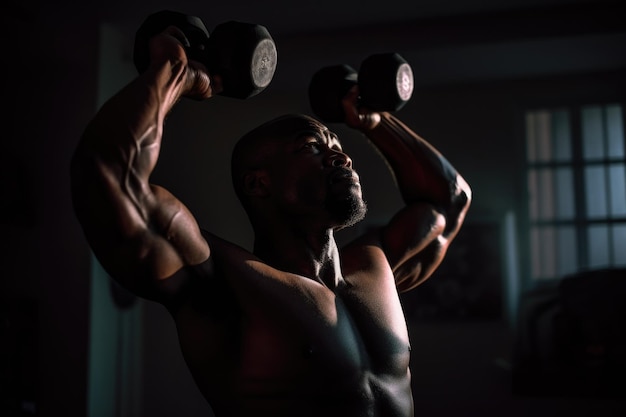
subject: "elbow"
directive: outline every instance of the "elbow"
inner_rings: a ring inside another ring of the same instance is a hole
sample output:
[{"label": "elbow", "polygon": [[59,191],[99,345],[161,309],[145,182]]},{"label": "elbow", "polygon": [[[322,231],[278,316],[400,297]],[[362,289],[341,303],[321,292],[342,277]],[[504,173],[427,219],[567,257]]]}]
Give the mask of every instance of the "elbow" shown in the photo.
[{"label": "elbow", "polygon": [[446,220],[445,229],[442,234],[449,239],[454,237],[463,223],[472,201],[472,191],[469,185],[465,180],[458,176],[457,180],[455,183],[448,207],[444,211],[445,218]]},{"label": "elbow", "polygon": [[472,190],[468,183],[460,176],[458,174],[452,191],[451,200],[450,211],[453,216],[460,215],[464,216],[471,204],[472,198]]},{"label": "elbow", "polygon": [[464,194],[466,202],[465,203],[465,207],[469,208],[470,203],[471,205],[472,197],[472,190],[469,184],[463,179],[459,177],[463,184],[461,188],[462,188],[462,193]]}]

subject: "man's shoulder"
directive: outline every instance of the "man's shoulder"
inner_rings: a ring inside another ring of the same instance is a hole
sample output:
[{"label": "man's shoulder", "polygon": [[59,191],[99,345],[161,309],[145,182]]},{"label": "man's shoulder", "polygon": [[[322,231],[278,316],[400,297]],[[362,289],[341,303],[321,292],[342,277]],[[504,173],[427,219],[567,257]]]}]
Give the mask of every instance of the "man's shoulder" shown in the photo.
[{"label": "man's shoulder", "polygon": [[204,229],[201,229],[202,235],[208,244],[212,255],[237,255],[244,258],[253,257],[252,253],[241,245],[221,237]]},{"label": "man's shoulder", "polygon": [[383,250],[381,242],[381,235],[382,227],[378,226],[368,228],[365,233],[362,234],[342,246],[340,250],[342,260],[365,256],[369,253],[376,252],[382,252]]},{"label": "man's shoulder", "polygon": [[379,276],[390,272],[388,259],[387,259],[384,248],[381,241],[381,235],[382,227],[372,227],[363,234],[347,244],[340,250],[343,273],[347,276],[357,274],[361,275],[366,274],[371,274]]}]

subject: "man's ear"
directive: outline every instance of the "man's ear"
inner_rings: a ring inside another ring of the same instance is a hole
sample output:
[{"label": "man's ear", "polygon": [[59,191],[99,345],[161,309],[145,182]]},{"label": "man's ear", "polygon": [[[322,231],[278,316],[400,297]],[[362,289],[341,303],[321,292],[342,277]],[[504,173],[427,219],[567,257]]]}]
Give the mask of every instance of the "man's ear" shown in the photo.
[{"label": "man's ear", "polygon": [[265,197],[269,196],[270,192],[269,185],[270,185],[270,181],[266,171],[262,170],[253,170],[255,171],[250,171],[244,174],[243,181],[243,189],[245,194],[251,196],[261,197]]}]

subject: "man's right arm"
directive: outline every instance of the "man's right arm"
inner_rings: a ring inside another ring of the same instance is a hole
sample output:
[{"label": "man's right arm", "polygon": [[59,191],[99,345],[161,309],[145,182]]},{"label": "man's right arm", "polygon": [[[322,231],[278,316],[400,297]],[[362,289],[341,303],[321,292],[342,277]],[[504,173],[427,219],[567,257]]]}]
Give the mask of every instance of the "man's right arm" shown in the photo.
[{"label": "man's right arm", "polygon": [[198,264],[208,259],[210,250],[194,218],[185,206],[165,189],[149,183],[149,178],[156,164],[159,154],[165,117],[178,100],[184,96],[202,99],[212,96],[211,86],[206,70],[198,64],[188,62],[180,40],[183,33],[170,27],[166,32],[153,38],[150,45],[151,63],[147,70],[104,104],[85,130],[73,157],[71,167],[71,188],[75,211],[94,253],[107,272],[127,288],[139,295],[150,294],[152,299],[159,282],[171,276],[184,266]]}]

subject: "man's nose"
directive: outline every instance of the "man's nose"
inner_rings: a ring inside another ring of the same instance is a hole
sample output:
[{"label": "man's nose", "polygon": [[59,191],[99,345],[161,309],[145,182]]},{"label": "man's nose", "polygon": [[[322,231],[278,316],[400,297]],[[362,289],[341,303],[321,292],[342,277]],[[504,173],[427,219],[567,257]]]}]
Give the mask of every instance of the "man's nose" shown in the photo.
[{"label": "man's nose", "polygon": [[328,158],[328,162],[330,166],[335,167],[343,167],[352,168],[352,161],[350,157],[346,154],[342,152],[338,151],[332,151]]}]

